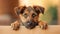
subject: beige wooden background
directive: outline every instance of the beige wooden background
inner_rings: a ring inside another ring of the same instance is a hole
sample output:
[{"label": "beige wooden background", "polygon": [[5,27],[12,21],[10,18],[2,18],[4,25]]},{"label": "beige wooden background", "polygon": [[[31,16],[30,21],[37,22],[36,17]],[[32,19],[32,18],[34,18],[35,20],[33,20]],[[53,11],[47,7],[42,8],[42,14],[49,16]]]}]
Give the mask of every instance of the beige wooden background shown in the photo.
[{"label": "beige wooden background", "polygon": [[38,26],[33,29],[30,29],[32,30],[25,28],[24,26],[20,26],[22,27],[18,30],[17,31],[13,30],[12,30],[11,26],[0,26],[0,34],[60,34],[60,25],[49,25],[48,28],[49,29],[43,30]]}]

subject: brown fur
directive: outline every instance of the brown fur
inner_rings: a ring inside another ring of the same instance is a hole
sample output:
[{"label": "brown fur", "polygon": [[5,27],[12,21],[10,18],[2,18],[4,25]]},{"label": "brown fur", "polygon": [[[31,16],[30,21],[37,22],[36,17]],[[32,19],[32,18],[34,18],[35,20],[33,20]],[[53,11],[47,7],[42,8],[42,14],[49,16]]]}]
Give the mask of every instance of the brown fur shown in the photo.
[{"label": "brown fur", "polygon": [[36,6],[30,7],[32,6],[25,7],[27,6],[20,6],[22,7],[17,7],[14,9],[16,14],[17,16],[18,14],[18,18],[16,22],[11,24],[11,25],[14,30],[18,30],[21,24],[22,26],[24,24],[25,27],[29,29],[33,29],[34,27],[38,25],[43,29],[47,29],[47,23],[41,22],[43,21],[38,21],[39,15],[40,13],[44,14],[44,8],[40,6]]}]

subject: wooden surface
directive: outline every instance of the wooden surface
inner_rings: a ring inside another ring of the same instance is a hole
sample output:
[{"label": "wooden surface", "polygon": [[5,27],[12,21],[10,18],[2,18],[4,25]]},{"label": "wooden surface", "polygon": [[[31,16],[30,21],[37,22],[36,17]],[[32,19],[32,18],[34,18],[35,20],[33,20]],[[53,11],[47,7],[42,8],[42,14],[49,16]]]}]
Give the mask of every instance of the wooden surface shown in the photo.
[{"label": "wooden surface", "polygon": [[12,30],[11,26],[0,26],[0,34],[60,34],[60,25],[49,25],[47,30],[43,30],[39,28],[41,27],[37,26],[36,28],[30,30],[25,28],[26,27],[22,26],[21,27],[18,31]]}]

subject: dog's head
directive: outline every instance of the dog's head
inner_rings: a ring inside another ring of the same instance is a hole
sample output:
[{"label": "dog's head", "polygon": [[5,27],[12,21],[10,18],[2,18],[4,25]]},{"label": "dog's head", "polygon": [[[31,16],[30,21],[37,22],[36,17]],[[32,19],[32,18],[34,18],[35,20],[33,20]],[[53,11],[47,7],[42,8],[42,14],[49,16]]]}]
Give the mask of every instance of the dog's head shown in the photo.
[{"label": "dog's head", "polygon": [[15,8],[15,12],[20,18],[20,19],[24,25],[26,27],[30,29],[34,28],[37,24],[38,26],[38,21],[39,15],[40,13],[44,14],[44,8],[39,6],[35,6],[31,7],[32,6],[25,7],[27,6],[20,6],[22,7],[17,7]]}]

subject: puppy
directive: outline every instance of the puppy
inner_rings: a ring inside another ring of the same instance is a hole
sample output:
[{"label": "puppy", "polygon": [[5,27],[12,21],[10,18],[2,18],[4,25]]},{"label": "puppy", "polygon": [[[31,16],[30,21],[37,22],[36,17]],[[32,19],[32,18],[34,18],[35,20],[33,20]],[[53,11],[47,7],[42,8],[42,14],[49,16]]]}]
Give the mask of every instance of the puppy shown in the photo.
[{"label": "puppy", "polygon": [[38,25],[41,27],[39,28],[46,29],[47,29],[47,23],[46,23],[42,21],[40,21],[38,20],[39,16],[40,13],[44,14],[44,10],[46,10],[42,7],[40,6],[36,6],[30,7],[32,6],[25,7],[27,6],[20,6],[22,7],[17,7],[14,9],[16,14],[18,17],[18,19],[13,23],[11,25],[13,29],[13,30],[17,30],[21,27],[19,26],[22,25],[26,27],[28,29],[32,29],[36,27]]}]

